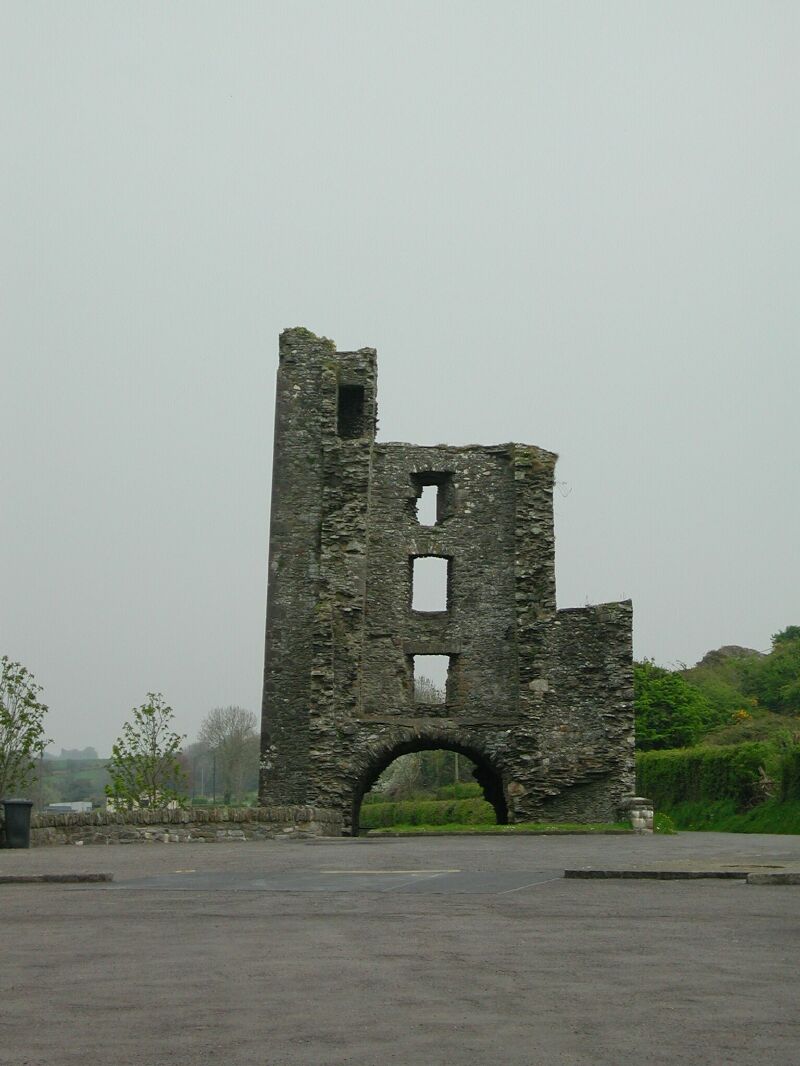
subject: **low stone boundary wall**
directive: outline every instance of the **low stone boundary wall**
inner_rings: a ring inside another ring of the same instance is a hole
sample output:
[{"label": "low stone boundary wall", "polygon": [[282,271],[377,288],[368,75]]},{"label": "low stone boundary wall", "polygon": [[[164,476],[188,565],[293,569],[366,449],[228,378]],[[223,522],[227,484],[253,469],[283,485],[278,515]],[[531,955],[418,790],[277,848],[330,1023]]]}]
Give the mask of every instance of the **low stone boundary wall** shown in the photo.
[{"label": "low stone boundary wall", "polygon": [[[31,815],[31,845],[84,844],[213,842],[341,836],[343,827],[341,814],[334,810],[302,806],[241,808],[226,807],[167,810],[144,809],[117,812],[97,811],[82,813],[41,813]],[[0,807],[0,830],[2,830],[2,807]]]}]

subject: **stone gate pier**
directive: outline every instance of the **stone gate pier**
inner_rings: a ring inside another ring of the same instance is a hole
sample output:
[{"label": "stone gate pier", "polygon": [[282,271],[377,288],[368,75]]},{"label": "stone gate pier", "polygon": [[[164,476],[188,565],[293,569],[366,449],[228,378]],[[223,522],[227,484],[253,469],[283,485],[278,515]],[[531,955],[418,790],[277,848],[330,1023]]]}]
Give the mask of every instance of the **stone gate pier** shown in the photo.
[{"label": "stone gate pier", "polygon": [[[614,821],[634,787],[634,726],[632,680],[632,606],[630,601],[556,610],[552,492],[556,455],[533,445],[430,447],[376,441],[377,365],[375,349],[338,353],[332,341],[295,328],[281,335],[276,404],[263,711],[260,801],[266,805],[304,805],[341,810],[346,825],[357,829],[361,799],[384,768],[400,754],[439,747],[459,752],[476,762],[476,776],[499,821]],[[416,589],[425,568],[441,574],[441,602],[418,609]],[[441,694],[421,682],[435,662],[445,667]],[[434,504],[424,517],[420,508],[423,496]]]}]

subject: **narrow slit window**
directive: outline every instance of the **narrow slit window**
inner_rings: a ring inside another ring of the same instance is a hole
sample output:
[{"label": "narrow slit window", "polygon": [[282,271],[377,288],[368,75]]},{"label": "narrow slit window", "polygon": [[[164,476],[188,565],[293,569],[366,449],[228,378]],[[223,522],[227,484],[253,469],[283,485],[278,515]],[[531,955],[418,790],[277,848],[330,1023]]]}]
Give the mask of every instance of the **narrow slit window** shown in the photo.
[{"label": "narrow slit window", "polygon": [[455,496],[452,472],[442,471],[419,471],[410,475],[415,497],[414,512],[419,525],[427,527],[438,525],[454,514]]},{"label": "narrow slit window", "polygon": [[414,699],[416,703],[425,704],[444,704],[446,700],[447,684],[450,662],[450,655],[438,655],[420,654],[412,656],[414,691]]},{"label": "narrow slit window", "polygon": [[363,385],[340,385],[338,392],[337,427],[337,433],[340,438],[349,439],[359,438],[364,435],[364,420],[365,390]]},{"label": "narrow slit window", "polygon": [[417,518],[420,524],[424,526],[431,526],[436,525],[438,521],[439,505],[439,486],[434,484],[430,484],[423,486],[417,502]]},{"label": "narrow slit window", "polygon": [[447,557],[431,556],[412,557],[412,610],[418,612],[438,613],[449,611],[449,587],[450,561]]}]

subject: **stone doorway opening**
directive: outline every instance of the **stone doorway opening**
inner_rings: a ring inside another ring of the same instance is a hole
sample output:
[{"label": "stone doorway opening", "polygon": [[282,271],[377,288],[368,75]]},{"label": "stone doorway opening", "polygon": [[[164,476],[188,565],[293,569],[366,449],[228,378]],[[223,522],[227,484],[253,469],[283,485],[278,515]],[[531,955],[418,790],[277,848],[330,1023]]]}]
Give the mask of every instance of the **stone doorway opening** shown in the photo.
[{"label": "stone doorway opening", "polygon": [[367,796],[367,803],[416,798],[438,799],[475,797],[484,799],[493,808],[495,824],[508,824],[508,809],[504,793],[502,775],[487,756],[471,746],[450,739],[417,737],[400,743],[376,758],[355,789],[352,813],[352,835],[358,835],[361,825],[362,807]]}]

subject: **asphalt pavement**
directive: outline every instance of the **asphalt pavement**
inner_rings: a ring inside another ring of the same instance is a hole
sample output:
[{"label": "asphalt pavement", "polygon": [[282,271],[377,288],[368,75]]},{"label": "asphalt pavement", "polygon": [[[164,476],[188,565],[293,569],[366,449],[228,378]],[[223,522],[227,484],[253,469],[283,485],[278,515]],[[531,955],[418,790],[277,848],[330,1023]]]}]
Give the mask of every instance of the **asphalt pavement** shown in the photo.
[{"label": "asphalt pavement", "polygon": [[475,837],[49,847],[0,853],[0,875],[109,873],[111,883],[0,884],[0,1063],[18,1066],[147,1066],[165,1063],[287,1066],[521,1064],[800,1063],[798,956],[800,945],[800,887],[751,885],[740,879],[650,880],[564,880],[564,869],[663,869],[785,871],[800,869],[800,837],[681,833],[675,837]]}]

